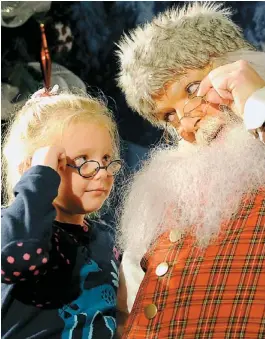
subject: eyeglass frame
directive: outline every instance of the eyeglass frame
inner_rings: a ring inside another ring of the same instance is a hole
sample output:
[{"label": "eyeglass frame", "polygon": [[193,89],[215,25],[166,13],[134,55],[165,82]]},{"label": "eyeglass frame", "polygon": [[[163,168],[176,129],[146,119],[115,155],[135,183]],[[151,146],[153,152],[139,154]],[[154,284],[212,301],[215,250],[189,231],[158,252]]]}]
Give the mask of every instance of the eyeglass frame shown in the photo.
[{"label": "eyeglass frame", "polygon": [[[202,101],[204,101],[206,105],[207,103],[208,105],[210,104],[206,99],[206,95],[202,96],[198,96],[194,95],[194,96],[186,100],[183,107],[183,115],[179,120],[180,123],[183,118],[192,118],[190,115],[190,113],[204,103]],[[185,113],[184,110],[186,105],[192,100],[196,98],[200,98],[201,100],[201,103],[189,111],[190,112]],[[168,133],[167,128],[168,130],[168,125],[169,121],[166,121],[166,125],[165,132],[163,135],[163,137],[165,133],[166,140],[166,144],[168,144]],[[184,138],[178,135],[177,141],[179,142],[180,141]],[[192,84],[199,84],[202,82],[198,81],[200,82],[195,82]],[[207,113],[207,112],[203,115],[205,116]],[[173,114],[177,114],[176,112]]]},{"label": "eyeglass frame", "polygon": [[[198,96],[194,95],[194,96],[186,100],[183,107],[183,115],[179,120],[180,123],[183,118],[196,118],[197,116],[194,117],[190,116],[190,113],[203,104],[208,104],[207,109],[210,104],[210,102],[206,99],[206,95],[202,96]],[[201,99],[201,103],[189,111],[185,113],[184,110],[188,103],[195,98],[199,98]],[[168,145],[168,132],[167,130],[169,121],[166,121],[166,124],[165,131],[163,135],[164,136],[165,133],[166,136],[166,142]],[[219,104],[219,110],[222,111],[223,111],[224,107],[228,107],[225,105]],[[178,135],[178,142],[182,140],[184,138]],[[203,117],[207,114],[207,110],[203,116]],[[201,82],[194,82],[194,84],[197,83],[199,84]],[[174,116],[176,113],[175,111]],[[203,100],[204,102],[204,103],[202,102]]]},{"label": "eyeglass frame", "polygon": [[[203,99],[208,106],[209,106],[210,102],[207,100],[206,99],[206,95],[202,96],[199,96],[193,95],[193,97],[187,99],[183,107],[183,115],[179,120],[180,123],[183,118],[193,118],[189,116],[192,111],[193,111],[202,104],[203,103],[201,103],[193,109],[186,113],[184,113],[184,109],[187,104],[192,100],[195,98],[201,98],[202,101]],[[168,144],[168,132],[167,130],[169,121],[166,121],[166,123],[165,132],[163,133],[163,137],[165,133],[166,138],[166,144]],[[182,140],[184,138],[178,135],[178,142]],[[192,83],[194,84],[198,84],[198,85],[202,82],[200,81],[196,81]],[[213,65],[210,66],[210,72],[213,68]],[[219,104],[219,107],[223,106]],[[203,115],[205,116],[207,113],[207,112]],[[177,114],[176,111],[175,114]]]},{"label": "eyeglass frame", "polygon": [[[104,166],[100,166],[100,163],[98,161],[94,160],[88,160],[83,163],[79,166],[74,165],[70,164],[67,164],[65,165],[71,168],[77,169],[80,176],[87,179],[95,177],[101,169],[105,169],[106,170],[108,175],[111,176],[116,176],[120,170],[121,168],[119,170],[116,174],[109,174],[107,170],[107,169],[111,164],[115,162],[119,162],[122,168],[123,163],[121,159],[118,159],[111,161],[108,165]],[[81,167],[85,164],[90,162],[94,162],[98,164],[98,166],[97,170],[94,175],[89,176],[85,176],[81,174]]]},{"label": "eyeglass frame", "polygon": [[[204,101],[206,105],[207,103],[209,106],[209,102],[206,99],[206,95],[204,96],[193,96],[193,97],[188,99],[184,104],[183,109],[183,116],[179,119],[179,123],[181,123],[181,120],[184,118],[196,118],[191,116],[190,115],[191,111],[192,112],[201,105],[203,104],[203,100]],[[201,99],[201,103],[192,109],[188,112],[184,113],[185,106],[187,106],[187,105],[191,100],[195,99],[199,98]],[[165,130],[166,138],[166,142],[168,145],[168,132],[167,130],[169,121],[166,121],[166,126]],[[183,138],[178,134],[177,142],[178,140],[178,142],[182,140]],[[208,113],[206,112],[203,116],[204,116]],[[173,113],[176,114],[176,113],[177,112]]]},{"label": "eyeglass frame", "polygon": [[[183,115],[180,120],[180,121],[184,118],[190,118],[190,113],[203,104],[202,101],[209,105],[210,104],[208,100],[206,99],[206,95],[202,96],[196,96],[196,94],[192,94],[192,97],[188,98],[185,102],[182,111],[183,111]],[[201,103],[189,111],[185,113],[184,111],[186,106],[193,100],[198,98],[201,99]],[[196,81],[191,84],[195,85],[197,84],[200,85],[201,81]],[[197,89],[195,93],[199,90]],[[199,86],[197,87],[199,88]]]}]

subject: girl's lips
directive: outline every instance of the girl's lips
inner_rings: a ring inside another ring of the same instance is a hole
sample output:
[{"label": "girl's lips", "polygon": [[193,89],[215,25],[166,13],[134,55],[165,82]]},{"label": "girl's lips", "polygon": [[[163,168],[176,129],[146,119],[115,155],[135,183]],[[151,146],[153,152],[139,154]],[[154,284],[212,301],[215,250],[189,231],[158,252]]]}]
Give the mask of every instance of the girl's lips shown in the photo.
[{"label": "girl's lips", "polygon": [[89,190],[85,192],[92,193],[99,193],[97,194],[107,193],[107,190],[105,189],[96,189],[92,190]]},{"label": "girl's lips", "polygon": [[98,191],[104,191],[105,193],[106,189],[101,187],[99,188],[91,189],[87,190],[87,192]]}]

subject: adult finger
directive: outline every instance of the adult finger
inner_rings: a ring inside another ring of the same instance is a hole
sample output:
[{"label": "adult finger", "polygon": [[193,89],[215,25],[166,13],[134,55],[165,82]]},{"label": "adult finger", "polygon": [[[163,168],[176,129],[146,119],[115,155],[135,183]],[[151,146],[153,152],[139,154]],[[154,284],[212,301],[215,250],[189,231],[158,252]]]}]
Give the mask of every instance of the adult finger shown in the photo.
[{"label": "adult finger", "polygon": [[[218,67],[209,72],[209,73],[202,81],[199,87],[199,89],[197,95],[200,96],[204,96],[210,89],[210,88],[214,86],[216,90],[216,80],[220,79],[224,79],[222,81],[223,83],[225,78],[227,79],[229,78],[229,74],[233,72],[237,67],[237,62],[233,62],[235,63],[228,64],[221,66]],[[225,87],[219,88],[224,90],[229,89]],[[213,82],[215,81],[215,87],[213,83]]]},{"label": "adult finger", "polygon": [[206,95],[207,92],[213,87],[212,84],[212,83],[209,77],[209,73],[201,82],[199,86],[198,93],[197,91],[197,96],[202,96]]},{"label": "adult finger", "polygon": [[203,96],[207,94],[212,88],[218,93],[220,97],[224,99],[233,100],[233,96],[230,92],[230,86],[229,82],[232,76],[232,73],[227,73],[225,74],[218,72],[218,74],[214,73],[209,73],[202,81],[200,85],[199,89],[197,93],[198,96]]},{"label": "adult finger", "polygon": [[214,88],[211,88],[205,96],[207,101],[213,104],[219,104],[228,105],[230,104],[232,100],[226,99],[225,99],[221,96],[219,94]]}]

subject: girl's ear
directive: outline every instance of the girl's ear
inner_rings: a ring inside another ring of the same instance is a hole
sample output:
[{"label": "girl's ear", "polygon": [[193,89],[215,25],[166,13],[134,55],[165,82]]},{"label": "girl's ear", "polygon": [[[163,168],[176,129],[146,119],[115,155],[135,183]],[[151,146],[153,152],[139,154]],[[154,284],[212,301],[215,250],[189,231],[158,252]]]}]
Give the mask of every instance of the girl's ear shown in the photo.
[{"label": "girl's ear", "polygon": [[22,162],[19,166],[19,174],[22,175],[31,167],[31,157],[28,157],[27,159]]}]

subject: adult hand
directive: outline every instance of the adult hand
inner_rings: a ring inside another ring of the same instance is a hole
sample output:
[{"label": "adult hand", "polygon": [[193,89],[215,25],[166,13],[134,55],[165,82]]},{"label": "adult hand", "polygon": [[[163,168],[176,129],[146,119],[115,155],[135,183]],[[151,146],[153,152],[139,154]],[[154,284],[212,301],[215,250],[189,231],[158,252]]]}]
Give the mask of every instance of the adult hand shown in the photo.
[{"label": "adult hand", "polygon": [[251,66],[245,60],[240,60],[233,63],[221,66],[213,70],[202,80],[197,93],[198,96],[206,96],[207,101],[211,103],[227,105],[238,115],[243,118],[245,104],[248,98],[257,90],[265,86],[265,82]]},{"label": "adult hand", "polygon": [[59,168],[61,170],[65,169],[66,165],[66,156],[64,148],[57,146],[46,146],[48,147],[44,147],[37,149],[33,155],[31,162],[31,166],[39,165],[48,166],[55,170],[55,171],[59,172]]}]

